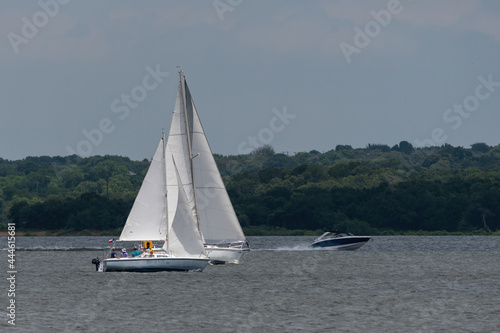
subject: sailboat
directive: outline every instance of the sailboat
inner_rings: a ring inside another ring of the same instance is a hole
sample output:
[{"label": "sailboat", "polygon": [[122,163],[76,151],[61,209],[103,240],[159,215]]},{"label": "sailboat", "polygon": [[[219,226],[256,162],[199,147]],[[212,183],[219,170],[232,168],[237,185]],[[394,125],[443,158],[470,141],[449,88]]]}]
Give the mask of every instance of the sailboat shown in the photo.
[{"label": "sailboat", "polygon": [[[131,271],[136,272],[159,271],[203,271],[209,260],[203,246],[202,237],[190,207],[184,188],[180,182],[179,172],[175,163],[175,158],[167,152],[165,132],[162,137],[120,236],[118,240],[113,242],[112,247],[101,264],[98,258],[92,261],[96,266],[96,270],[105,271]],[[167,194],[175,203],[175,207],[167,207]],[[134,245],[134,251],[128,251],[125,244]],[[114,251],[116,247],[123,247],[119,256]]]},{"label": "sailboat", "polygon": [[[179,171],[180,181],[184,189],[194,217],[203,237],[204,247],[212,263],[238,263],[243,254],[249,252],[250,248],[240,225],[217,166],[203,128],[196,108],[182,71],[179,71],[180,80],[166,148],[168,154],[172,155],[173,159],[167,161],[167,174],[173,176],[168,170],[172,170],[174,159]],[[176,207],[176,197],[168,194],[168,207]],[[168,191],[177,191],[176,186],[171,186]]]}]

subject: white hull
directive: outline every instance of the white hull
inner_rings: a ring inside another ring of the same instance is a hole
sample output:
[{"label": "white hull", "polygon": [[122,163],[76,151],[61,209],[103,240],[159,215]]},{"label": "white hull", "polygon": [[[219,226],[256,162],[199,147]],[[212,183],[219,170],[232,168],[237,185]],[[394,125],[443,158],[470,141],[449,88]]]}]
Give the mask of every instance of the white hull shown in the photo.
[{"label": "white hull", "polygon": [[238,249],[227,247],[205,246],[205,250],[210,260],[220,262],[238,264],[240,259],[240,258],[250,250],[249,248],[243,249],[240,248]]},{"label": "white hull", "polygon": [[120,259],[110,258],[106,259],[101,263],[103,271],[120,271],[143,272],[166,271],[202,271],[208,263],[209,259],[197,258],[183,258],[161,257],[156,257],[152,258],[124,258]]}]

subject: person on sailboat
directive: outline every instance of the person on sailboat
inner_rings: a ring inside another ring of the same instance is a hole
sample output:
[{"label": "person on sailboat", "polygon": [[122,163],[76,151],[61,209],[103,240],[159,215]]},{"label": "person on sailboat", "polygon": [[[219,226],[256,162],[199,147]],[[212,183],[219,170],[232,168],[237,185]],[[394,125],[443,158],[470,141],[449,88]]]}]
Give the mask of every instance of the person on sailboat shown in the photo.
[{"label": "person on sailboat", "polygon": [[117,249],[115,248],[113,248],[111,254],[110,253],[110,258],[117,258],[117,252],[116,254]]},{"label": "person on sailboat", "polygon": [[133,251],[131,253],[132,257],[138,257],[141,253],[142,252],[138,250],[136,246],[134,246]]},{"label": "person on sailboat", "polygon": [[125,248],[124,247],[121,251],[121,258],[128,258],[128,253],[127,253]]}]

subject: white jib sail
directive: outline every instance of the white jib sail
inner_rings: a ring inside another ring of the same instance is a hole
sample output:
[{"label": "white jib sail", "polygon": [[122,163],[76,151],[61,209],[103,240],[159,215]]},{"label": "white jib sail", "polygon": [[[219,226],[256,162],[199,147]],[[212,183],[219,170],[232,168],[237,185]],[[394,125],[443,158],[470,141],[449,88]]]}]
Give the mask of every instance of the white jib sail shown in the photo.
[{"label": "white jib sail", "polygon": [[166,239],[167,224],[166,193],[166,187],[164,138],[162,138],[157,149],[134,203],[121,234],[119,240],[135,241],[148,240],[162,240]]},{"label": "white jib sail", "polygon": [[169,226],[167,242],[168,242],[168,250],[169,254],[175,257],[191,257],[198,258],[205,255],[203,243],[201,235],[199,231],[195,217],[192,212],[189,202],[181,182],[175,162],[172,157],[167,160],[167,165],[173,166],[174,174],[167,173],[168,177],[167,182],[169,190],[169,196],[174,196],[178,199],[174,215],[169,215]]}]

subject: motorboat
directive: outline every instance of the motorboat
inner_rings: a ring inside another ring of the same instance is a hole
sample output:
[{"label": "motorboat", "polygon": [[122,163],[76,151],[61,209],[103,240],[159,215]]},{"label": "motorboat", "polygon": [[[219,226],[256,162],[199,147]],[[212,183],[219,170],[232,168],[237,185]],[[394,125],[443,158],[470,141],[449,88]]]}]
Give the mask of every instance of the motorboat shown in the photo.
[{"label": "motorboat", "polygon": [[335,231],[327,231],[313,242],[310,246],[317,248],[328,248],[338,250],[356,250],[362,246],[371,239],[371,236],[356,236],[350,233],[346,233]]}]

